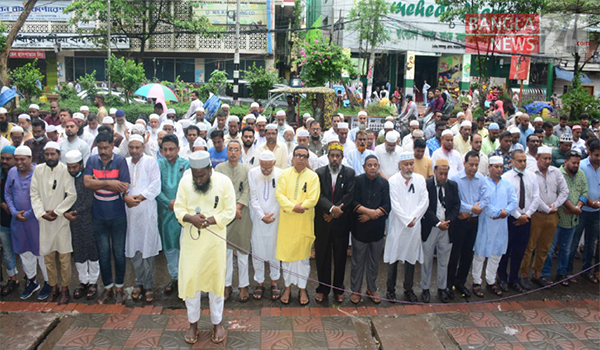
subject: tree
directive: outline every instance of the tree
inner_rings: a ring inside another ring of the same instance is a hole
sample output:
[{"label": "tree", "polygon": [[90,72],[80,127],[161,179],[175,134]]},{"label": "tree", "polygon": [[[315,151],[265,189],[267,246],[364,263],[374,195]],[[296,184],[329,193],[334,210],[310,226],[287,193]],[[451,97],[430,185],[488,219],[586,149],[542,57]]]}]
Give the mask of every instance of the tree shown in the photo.
[{"label": "tree", "polygon": [[301,57],[297,59],[296,63],[302,67],[302,79],[305,85],[309,87],[318,87],[322,86],[327,82],[339,76],[342,71],[346,71],[351,77],[356,75],[357,73],[348,55],[338,46],[332,43],[329,43],[323,40],[320,41],[315,38],[314,43],[304,43],[300,52]]},{"label": "tree", "polygon": [[270,71],[264,67],[257,67],[255,62],[248,70],[243,70],[242,72],[244,79],[250,83],[251,93],[254,100],[265,99],[268,97],[268,91],[273,88],[274,85],[280,82],[281,78],[280,80],[276,71]]},{"label": "tree", "polygon": [[41,91],[36,85],[36,81],[41,81],[44,77],[40,71],[40,69],[36,67],[37,63],[37,58],[35,60],[24,65],[16,68],[9,73],[9,77],[10,79],[20,92],[24,95],[26,100],[30,101],[32,97],[36,97],[40,95]]},{"label": "tree", "polygon": [[[136,60],[143,63],[147,43],[160,32],[159,27],[166,24],[169,29],[179,33],[193,33],[209,36],[218,32],[220,28],[212,26],[209,17],[203,16],[192,18],[192,13],[188,14],[189,19],[181,20],[171,11],[172,0],[135,1],[127,0],[111,0],[111,35],[122,35],[132,40],[138,40],[140,44],[140,53]],[[107,0],[75,0],[63,11],[67,13],[73,13],[71,23],[75,25],[79,22],[97,21],[106,24],[108,17]],[[107,46],[107,26],[96,25],[95,29],[88,33],[81,29],[79,34],[92,34],[102,45]]]},{"label": "tree", "polygon": [[[365,73],[367,72],[369,63],[372,55],[374,55],[379,46],[390,40],[390,35],[385,25],[384,19],[390,12],[390,7],[388,2],[384,0],[363,0],[358,3],[356,7],[352,8],[349,14],[349,28],[358,32],[359,44],[359,53],[360,57],[365,57],[362,63],[362,67],[358,66],[361,72],[361,78],[365,79]],[[365,99],[367,89],[363,87],[363,99]]]},{"label": "tree", "polygon": [[145,78],[145,72],[142,63],[136,63],[132,60],[127,60],[123,57],[117,58],[113,53],[107,63],[107,73],[110,77],[111,81],[119,84],[124,90],[127,102],[129,102],[129,97],[143,82]]},{"label": "tree", "polygon": [[23,10],[17,19],[12,25],[11,29],[5,37],[3,34],[6,30],[0,30],[0,35],[3,39],[0,40],[0,84],[7,86],[9,85],[8,77],[7,64],[10,51],[11,51],[12,45],[17,35],[24,24],[27,18],[35,6],[38,0],[28,0]]},{"label": "tree", "polygon": [[214,70],[211,74],[210,80],[206,83],[202,84],[198,90],[200,99],[204,100],[208,99],[211,93],[218,95],[220,95],[228,85],[227,80],[227,76],[228,76],[227,72],[218,70]]},{"label": "tree", "polygon": [[93,102],[98,90],[96,76],[96,72],[95,69],[92,73],[88,73],[84,76],[79,78],[80,86],[81,84],[82,91],[87,91],[87,97],[88,101]]}]

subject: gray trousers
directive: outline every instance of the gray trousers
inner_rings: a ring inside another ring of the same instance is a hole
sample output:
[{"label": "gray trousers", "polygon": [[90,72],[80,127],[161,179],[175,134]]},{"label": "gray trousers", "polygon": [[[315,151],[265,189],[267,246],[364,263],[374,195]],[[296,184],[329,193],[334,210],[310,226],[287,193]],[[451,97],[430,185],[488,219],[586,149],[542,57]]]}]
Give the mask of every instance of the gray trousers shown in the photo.
[{"label": "gray trousers", "polygon": [[154,256],[144,259],[142,253],[138,251],[131,260],[135,272],[136,278],[135,285],[141,285],[145,290],[149,290],[153,289],[153,287],[155,276],[155,258]]},{"label": "gray trousers", "polygon": [[439,228],[433,227],[427,241],[423,242],[422,244],[424,260],[421,269],[421,280],[420,284],[422,289],[426,290],[430,289],[430,285],[432,272],[434,252],[437,250],[437,285],[438,289],[446,289],[447,285],[447,274],[448,264],[452,248],[452,243],[449,242],[449,231],[441,231]]},{"label": "gray trousers", "polygon": [[367,243],[361,242],[352,237],[351,279],[351,288],[353,292],[357,292],[361,290],[363,278],[366,269],[366,279],[368,292],[377,292],[377,287],[376,282],[378,270],[378,264],[383,250],[384,238],[378,241]]}]

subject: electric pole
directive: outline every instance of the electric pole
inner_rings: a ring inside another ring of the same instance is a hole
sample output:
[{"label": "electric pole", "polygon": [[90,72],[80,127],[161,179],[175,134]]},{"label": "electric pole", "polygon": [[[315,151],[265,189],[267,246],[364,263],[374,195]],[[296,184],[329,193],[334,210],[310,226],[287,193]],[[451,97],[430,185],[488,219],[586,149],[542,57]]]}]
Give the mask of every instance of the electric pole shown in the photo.
[{"label": "electric pole", "polygon": [[[108,55],[107,57],[109,61],[111,57],[111,10],[110,6],[111,4],[111,0],[108,0],[107,5],[107,21],[108,47]],[[111,78],[109,74],[108,76],[108,97],[111,97],[111,93],[112,89],[111,84]],[[108,65],[108,60],[107,63]]]},{"label": "electric pole", "polygon": [[233,91],[233,105],[239,105],[238,97],[239,93],[239,71],[240,57],[239,53],[240,41],[240,16],[241,8],[240,0],[237,0],[236,15],[235,20],[236,18],[236,32],[235,37],[236,41],[234,57],[234,67],[233,78],[234,82]]}]

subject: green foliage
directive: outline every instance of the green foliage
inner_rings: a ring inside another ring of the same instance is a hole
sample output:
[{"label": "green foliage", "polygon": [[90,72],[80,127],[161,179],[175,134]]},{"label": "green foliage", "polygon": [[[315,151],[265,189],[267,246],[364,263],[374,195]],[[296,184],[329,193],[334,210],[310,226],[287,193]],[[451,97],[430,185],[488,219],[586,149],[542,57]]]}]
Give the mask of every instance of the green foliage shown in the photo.
[{"label": "green foliage", "polygon": [[58,92],[60,99],[73,99],[77,98],[77,93],[74,87],[70,88],[65,83],[60,90]]},{"label": "green foliage", "polygon": [[79,78],[80,86],[81,84],[82,91],[87,91],[87,101],[89,102],[93,102],[98,90],[96,76],[96,72],[95,69],[92,73],[88,73],[84,76]]},{"label": "green foliage", "polygon": [[142,63],[137,64],[132,60],[127,60],[123,57],[117,59],[113,53],[107,63],[107,73],[110,77],[111,81],[119,84],[124,90],[127,102],[129,101],[129,97],[143,82],[145,78],[145,72]]},{"label": "green foliage", "polygon": [[174,82],[166,81],[158,81],[157,78],[155,82],[168,87],[175,91],[176,94],[180,100],[180,102],[186,99],[186,97],[190,96],[192,91],[194,91],[193,84],[185,82],[181,80],[179,74]]},{"label": "green foliage", "polygon": [[302,67],[302,79],[306,87],[318,87],[323,86],[327,81],[336,80],[344,70],[353,78],[357,73],[348,55],[338,46],[332,43],[329,43],[322,40],[315,39],[312,43],[304,43],[300,52],[301,57],[297,59],[296,63]]},{"label": "green foliage", "polygon": [[4,50],[6,46],[6,36],[2,33],[4,33],[8,32],[8,28],[4,23],[0,22],[0,52]]},{"label": "green foliage", "polygon": [[248,81],[250,84],[251,93],[254,100],[265,99],[268,97],[268,91],[273,88],[273,86],[281,81],[276,71],[270,71],[264,67],[257,67],[255,61],[252,66],[247,70],[243,70],[241,71],[244,77],[244,80]]},{"label": "green foliage", "polygon": [[31,100],[32,97],[36,97],[41,95],[42,91],[36,86],[36,81],[41,81],[44,77],[39,68],[36,67],[37,63],[37,58],[35,60],[24,65],[16,68],[9,73],[9,78],[11,81],[25,97],[26,100]]},{"label": "green foliage", "polygon": [[568,92],[562,96],[562,100],[565,112],[568,111],[571,120],[576,120],[581,113],[588,113],[591,118],[598,118],[600,114],[599,110],[600,106],[600,100],[590,95],[588,91],[580,85],[576,87],[571,87]]},{"label": "green foliage", "polygon": [[224,71],[215,70],[211,73],[211,77],[207,83],[202,84],[198,90],[200,99],[204,101],[209,98],[210,93],[217,95],[224,93],[227,86],[227,73]]},{"label": "green foliage", "polygon": [[[385,25],[384,19],[390,12],[390,4],[385,0],[363,0],[350,10],[348,17],[350,22],[349,27],[351,30],[358,31],[358,38],[362,43],[361,47],[364,53],[370,54],[374,53],[378,46],[390,40],[390,33]],[[367,59],[363,63],[363,75],[365,70],[364,68],[367,63]]]}]

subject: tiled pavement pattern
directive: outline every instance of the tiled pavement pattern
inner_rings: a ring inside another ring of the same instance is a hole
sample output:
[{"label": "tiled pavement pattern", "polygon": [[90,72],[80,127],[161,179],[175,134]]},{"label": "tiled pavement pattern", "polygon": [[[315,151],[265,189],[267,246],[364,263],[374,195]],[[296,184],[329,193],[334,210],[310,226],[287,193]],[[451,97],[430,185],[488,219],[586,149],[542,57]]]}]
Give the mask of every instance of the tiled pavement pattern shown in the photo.
[{"label": "tiled pavement pattern", "polygon": [[188,325],[184,310],[164,310],[160,307],[129,308],[112,305],[105,306],[73,304],[58,307],[50,303],[0,302],[0,311],[61,312],[76,319],[57,342],[54,349],[104,349],[108,350],[140,348],[165,349],[187,348],[206,349],[360,349],[361,344],[354,322],[364,322],[377,317],[405,317],[408,323],[411,315],[433,314],[440,319],[440,324],[462,349],[600,349],[600,300],[587,299],[563,301],[530,301],[452,305],[398,305],[390,307],[312,308],[265,308],[261,310],[225,310],[224,323],[228,331],[226,343],[216,345],[211,342],[211,327],[208,315],[208,310],[204,310],[199,326],[201,330],[198,342],[192,347],[184,342],[183,335]]}]

